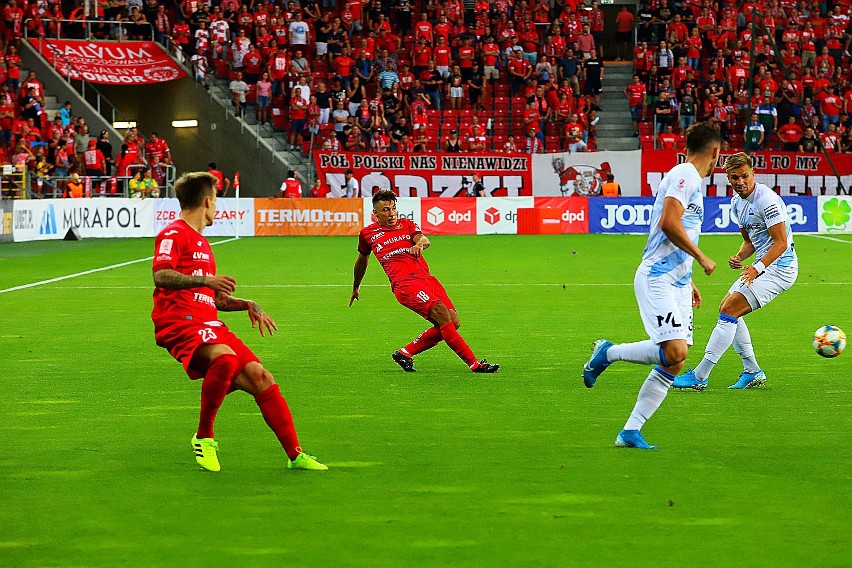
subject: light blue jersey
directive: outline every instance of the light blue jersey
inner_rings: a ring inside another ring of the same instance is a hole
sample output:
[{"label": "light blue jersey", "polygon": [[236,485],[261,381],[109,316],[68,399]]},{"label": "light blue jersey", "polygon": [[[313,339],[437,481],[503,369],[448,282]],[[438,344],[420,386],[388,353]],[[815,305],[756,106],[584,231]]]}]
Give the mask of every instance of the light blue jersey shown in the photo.
[{"label": "light blue jersey", "polygon": [[638,271],[650,277],[656,277],[669,281],[673,286],[680,287],[688,286],[691,280],[693,257],[673,244],[661,229],[660,224],[664,201],[668,196],[678,200],[685,209],[681,220],[690,240],[697,246],[704,216],[702,186],[702,177],[693,165],[688,162],[673,167],[660,183],[651,216],[649,236]]},{"label": "light blue jersey", "polygon": [[735,194],[731,202],[733,214],[739,226],[747,231],[749,237],[755,248],[755,255],[756,261],[760,261],[767,252],[773,243],[768,228],[782,222],[786,223],[786,237],[788,248],[774,263],[778,268],[798,268],[797,256],[794,249],[792,232],[788,219],[785,205],[780,197],[768,187],[762,184],[756,184],[754,189],[748,197],[744,199]]}]

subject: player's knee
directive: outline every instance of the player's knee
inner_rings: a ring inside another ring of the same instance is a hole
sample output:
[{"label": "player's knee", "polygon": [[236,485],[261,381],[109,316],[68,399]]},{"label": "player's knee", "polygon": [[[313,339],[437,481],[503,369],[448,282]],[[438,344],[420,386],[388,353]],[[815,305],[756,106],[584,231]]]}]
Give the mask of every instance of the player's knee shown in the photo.
[{"label": "player's knee", "polygon": [[439,301],[434,304],[430,310],[430,319],[434,320],[438,325],[442,325],[448,322],[452,321],[449,310],[447,308],[443,303]]},{"label": "player's knee", "polygon": [[667,343],[664,347],[664,355],[669,368],[678,365],[682,365],[686,359],[688,354],[688,346],[686,342],[677,341],[679,342],[675,342]]},{"label": "player's knee", "polygon": [[275,383],[274,376],[260,364],[255,363],[247,365],[240,377],[244,379],[244,383],[240,387],[250,393],[255,394],[262,392]]}]

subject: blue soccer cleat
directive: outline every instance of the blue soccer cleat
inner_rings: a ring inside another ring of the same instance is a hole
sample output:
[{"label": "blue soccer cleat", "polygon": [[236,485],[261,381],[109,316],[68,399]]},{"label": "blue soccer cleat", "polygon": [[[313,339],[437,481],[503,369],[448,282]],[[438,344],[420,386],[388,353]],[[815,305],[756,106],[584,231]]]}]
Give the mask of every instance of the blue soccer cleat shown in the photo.
[{"label": "blue soccer cleat", "polygon": [[584,385],[588,388],[592,388],[600,374],[611,364],[607,358],[607,351],[613,344],[606,340],[600,339],[594,342],[591,357],[584,367],[583,372]]},{"label": "blue soccer cleat", "polygon": [[639,430],[626,430],[622,429],[615,440],[616,447],[620,447],[642,449],[657,449],[657,446],[653,446],[647,443],[641,434]]},{"label": "blue soccer cleat", "polygon": [[763,386],[766,381],[766,374],[761,370],[759,370],[755,373],[742,372],[739,376],[739,380],[734,384],[728,387],[728,389],[748,389]]},{"label": "blue soccer cleat", "polygon": [[701,392],[709,385],[707,380],[702,381],[696,378],[694,370],[688,368],[688,371],[676,377],[672,384],[672,388],[685,389],[691,389]]}]

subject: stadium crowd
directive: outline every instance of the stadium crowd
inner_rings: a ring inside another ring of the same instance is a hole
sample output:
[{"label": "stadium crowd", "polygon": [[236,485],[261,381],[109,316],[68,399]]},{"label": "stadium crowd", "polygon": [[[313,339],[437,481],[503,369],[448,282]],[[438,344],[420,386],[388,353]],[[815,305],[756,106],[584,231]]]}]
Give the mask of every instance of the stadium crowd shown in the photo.
[{"label": "stadium crowd", "polygon": [[[636,75],[625,90],[636,132],[644,147],[653,146],[664,148],[682,147],[684,129],[695,121],[710,120],[721,126],[725,148],[768,149],[805,152],[852,152],[851,122],[852,94],[849,48],[852,37],[849,0],[822,2],[770,0],[766,3],[749,2],[725,3],[692,0],[677,4],[666,0],[650,0],[637,13],[637,41],[632,58]],[[759,13],[752,27],[755,10]]]},{"label": "stadium crowd", "polygon": [[49,120],[45,107],[46,88],[31,70],[23,82],[19,76],[20,58],[17,53],[16,40],[12,36],[5,52],[4,65],[0,70],[0,163],[14,166],[17,173],[28,172],[31,179],[30,187],[35,197],[54,196],[82,197],[84,193],[120,194],[126,188],[129,195],[138,197],[157,196],[167,180],[166,168],[173,163],[168,144],[154,132],[144,139],[135,127],[129,129],[116,153],[107,130],[94,136],[84,118],[73,115],[72,105],[68,100]]},{"label": "stadium crowd", "polygon": [[226,0],[209,8],[201,3],[184,3],[169,34],[194,66],[197,80],[206,86],[210,72],[229,78],[236,113],[245,112],[246,105],[256,105],[257,120],[288,131],[291,148],[308,151],[313,138],[313,148],[375,152],[436,150],[529,152],[592,149],[604,65],[600,56],[604,15],[596,4],[551,7],[547,0],[494,1],[429,3],[417,1],[327,2],[311,1],[246,5]]},{"label": "stadium crowd", "polygon": [[[94,19],[106,22],[88,26],[93,38],[154,38],[194,67],[196,79],[205,86],[211,72],[228,79],[236,113],[255,112],[258,122],[286,131],[292,148],[384,152],[447,151],[545,152],[593,150],[603,81],[604,15],[596,2],[533,0],[355,0],[348,2],[317,0],[257,2],[219,1],[112,0],[98,4]],[[686,126],[706,119],[720,124],[726,148],[775,149],[794,151],[852,151],[850,65],[852,30],[848,0],[823,3],[775,0],[760,9],[755,28],[751,24],[756,3],[648,0],[634,16],[624,7],[616,19],[616,46],[619,57],[633,51],[634,79],[624,90],[642,147],[679,148]],[[66,15],[58,2],[7,0],[2,19],[4,63],[0,85],[0,155],[6,163],[25,164],[40,178],[68,175],[129,175],[128,166],[150,167],[155,182],[171,159],[164,141],[154,136],[146,141],[131,130],[115,153],[107,135],[93,137],[82,119],[73,117],[67,104],[51,121],[44,111],[44,87],[32,74],[21,81],[17,48],[24,34],[79,38],[84,32],[82,2]],[[86,158],[90,145],[102,153],[102,164],[96,154]]]}]

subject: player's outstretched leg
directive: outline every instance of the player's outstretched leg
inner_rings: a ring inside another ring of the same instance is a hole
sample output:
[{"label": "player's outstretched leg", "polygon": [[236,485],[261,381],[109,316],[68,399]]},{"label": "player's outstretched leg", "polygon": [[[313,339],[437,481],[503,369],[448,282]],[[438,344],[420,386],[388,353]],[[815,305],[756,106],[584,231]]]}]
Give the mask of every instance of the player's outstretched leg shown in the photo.
[{"label": "player's outstretched leg", "polygon": [[406,372],[415,372],[413,361],[414,356],[433,347],[443,340],[440,331],[437,327],[431,327],[423,332],[409,344],[393,353],[391,358]]},{"label": "player's outstretched leg", "polygon": [[638,364],[650,365],[655,364],[668,368],[668,363],[665,359],[662,347],[656,343],[650,340],[628,343],[614,344],[601,338],[593,344],[592,355],[584,367],[583,373],[584,383],[587,388],[592,388],[600,374],[611,364],[617,361],[623,361]]},{"label": "player's outstretched leg", "polygon": [[738,318],[721,313],[708,341],[703,359],[696,367],[693,372],[694,381],[689,381],[689,377],[678,377],[673,386],[681,388],[680,384],[687,384],[687,388],[693,388],[693,384],[706,386],[710,373],[726,350],[731,346],[738,326]]},{"label": "player's outstretched leg", "polygon": [[734,350],[740,355],[743,365],[743,371],[740,375],[736,383],[728,387],[730,389],[739,389],[752,388],[764,385],[766,381],[766,375],[760,368],[756,360],[750,335],[748,328],[743,318],[739,318],[733,344]]},{"label": "player's outstretched leg", "polygon": [[438,326],[443,339],[453,350],[469,367],[474,373],[493,373],[500,369],[498,364],[489,364],[485,359],[478,361],[470,348],[458,332],[454,323],[450,321]]},{"label": "player's outstretched leg", "polygon": [[199,424],[196,434],[192,437],[191,444],[198,464],[203,468],[209,471],[219,472],[221,468],[217,455],[218,445],[214,438],[214,422],[219,409],[228,393],[233,380],[239,373],[239,359],[231,349],[216,345],[209,345],[206,351],[199,353],[200,357],[206,357],[219,352],[209,363],[202,382]]},{"label": "player's outstretched leg", "polygon": [[660,406],[667,395],[670,386],[674,378],[672,374],[656,365],[649,374],[642,386],[637,397],[637,401],[624,427],[617,437],[615,444],[619,447],[627,447],[641,449],[656,449],[656,447],[649,444],[645,441],[640,432],[641,428]]},{"label": "player's outstretched leg", "polygon": [[291,412],[288,405],[272,375],[257,362],[253,362],[248,364],[236,379],[237,386],[254,396],[265,422],[274,433],[287,454],[289,469],[327,470],[326,466],[318,462],[311,456],[303,452],[299,442]]}]

